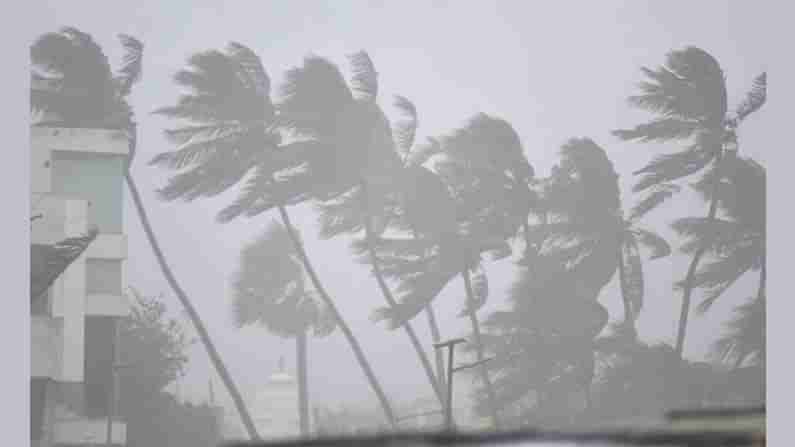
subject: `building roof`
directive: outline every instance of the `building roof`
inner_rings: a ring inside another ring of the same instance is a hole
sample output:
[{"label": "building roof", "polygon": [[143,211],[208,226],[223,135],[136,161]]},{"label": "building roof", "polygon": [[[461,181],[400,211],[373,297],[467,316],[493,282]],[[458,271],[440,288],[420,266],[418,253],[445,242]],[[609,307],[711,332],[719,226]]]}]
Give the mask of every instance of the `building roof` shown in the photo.
[{"label": "building roof", "polygon": [[85,235],[66,239],[55,244],[31,244],[31,251],[30,255],[31,269],[30,297],[31,301],[43,295],[52,285],[59,276],[80,256],[96,237],[98,233],[97,229],[92,229]]}]

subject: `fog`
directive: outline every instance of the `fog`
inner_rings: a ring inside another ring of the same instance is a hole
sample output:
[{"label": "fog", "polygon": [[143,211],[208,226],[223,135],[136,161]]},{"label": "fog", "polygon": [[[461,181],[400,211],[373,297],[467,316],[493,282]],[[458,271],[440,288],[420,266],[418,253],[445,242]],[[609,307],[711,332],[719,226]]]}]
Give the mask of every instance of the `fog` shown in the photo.
[{"label": "fog", "polygon": [[[239,263],[240,249],[258,236],[277,215],[273,212],[220,225],[214,217],[237,195],[234,191],[188,203],[160,201],[154,190],[165,185],[170,172],[146,164],[155,154],[174,149],[161,134],[169,120],[148,112],[175,102],[180,90],[171,79],[191,54],[239,41],[259,54],[274,86],[309,53],[324,57],[347,69],[347,54],[366,49],[379,74],[379,102],[389,118],[399,118],[391,103],[394,94],[412,99],[419,114],[418,140],[456,130],[478,111],[500,117],[513,125],[537,177],[545,177],[559,160],[559,148],[570,138],[589,137],[605,150],[618,173],[624,201],[634,203],[631,187],[638,180],[631,175],[657,154],[676,150],[675,142],[661,145],[620,141],[610,130],[630,127],[648,116],[626,104],[641,79],[640,67],[660,66],[667,52],[694,44],[714,55],[726,72],[730,105],[738,103],[759,73],[766,71],[773,56],[762,28],[762,9],[748,2],[548,2],[359,1],[337,2],[220,2],[176,0],[167,2],[53,2],[43,5],[28,29],[30,39],[68,24],[91,34],[114,62],[122,56],[115,35],[131,34],[145,43],[145,75],[131,96],[139,134],[134,174],[169,264],[196,306],[229,369],[247,397],[276,369],[280,356],[294,372],[295,345],[258,327],[237,329],[233,323],[231,282]],[[406,335],[369,318],[384,302],[370,268],[354,262],[348,235],[324,241],[318,236],[317,213],[304,203],[289,209],[319,276],[360,342],[387,395],[396,403],[434,396]],[[670,239],[675,255],[645,264],[645,305],[636,326],[643,341],[675,343],[681,293],[671,289],[671,282],[684,278],[690,257],[678,253],[676,237],[668,225],[675,217],[706,214],[706,204],[689,191],[648,216],[643,223]],[[340,331],[308,341],[310,406],[377,408],[377,402]],[[162,294],[169,309],[178,316],[181,308],[161,273],[129,200],[125,207],[125,229],[130,240],[126,283],[147,294]],[[703,359],[734,307],[756,292],[756,274],[749,274],[731,288],[704,317],[692,312],[685,357]],[[208,395],[208,380],[212,380],[218,398],[233,409],[201,343],[192,346],[187,374],[172,390],[185,400],[204,401]],[[443,339],[470,335],[469,320],[458,317],[464,293],[463,280],[455,277],[433,303]],[[479,315],[508,308],[507,295],[517,275],[517,256],[486,264],[491,296]],[[740,129],[741,153],[764,164],[773,145],[768,130],[778,123],[763,112]],[[618,281],[612,280],[598,296],[614,322],[623,314]],[[412,320],[418,336],[432,357],[431,336],[423,314]],[[456,385],[467,389],[473,379],[463,375]]]}]

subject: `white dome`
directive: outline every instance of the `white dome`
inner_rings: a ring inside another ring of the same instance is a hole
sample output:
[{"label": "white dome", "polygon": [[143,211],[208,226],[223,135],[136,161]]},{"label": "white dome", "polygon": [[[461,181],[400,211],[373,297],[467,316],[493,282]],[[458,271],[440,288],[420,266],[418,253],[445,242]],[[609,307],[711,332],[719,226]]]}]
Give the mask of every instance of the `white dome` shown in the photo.
[{"label": "white dome", "polygon": [[270,376],[267,382],[269,384],[291,384],[296,382],[293,377],[285,372],[281,371],[276,373],[275,373]]}]

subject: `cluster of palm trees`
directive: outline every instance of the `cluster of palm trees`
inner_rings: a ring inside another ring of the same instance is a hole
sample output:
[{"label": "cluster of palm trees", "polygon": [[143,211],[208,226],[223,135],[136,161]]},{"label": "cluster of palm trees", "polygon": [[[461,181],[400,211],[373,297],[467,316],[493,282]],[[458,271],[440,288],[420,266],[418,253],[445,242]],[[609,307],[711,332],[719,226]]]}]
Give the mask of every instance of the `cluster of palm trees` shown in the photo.
[{"label": "cluster of palm trees", "polygon": [[[613,133],[624,141],[680,143],[682,150],[657,157],[635,173],[640,177],[633,191],[643,195],[635,206],[625,211],[616,173],[606,151],[589,138],[573,138],[561,147],[560,161],[546,178],[537,176],[512,125],[503,119],[479,113],[461,127],[423,142],[416,141],[420,114],[408,99],[396,96],[394,105],[402,118],[391,123],[380,106],[378,72],[366,51],[349,56],[349,76],[327,59],[311,55],[289,71],[274,96],[270,79],[259,56],[243,44],[232,43],[222,49],[195,53],[172,79],[185,91],[174,104],[155,110],[175,123],[164,132],[174,149],[155,156],[149,164],[174,172],[159,192],[161,199],[193,201],[233,190],[239,195],[218,212],[219,222],[277,212],[280,222],[270,220],[261,236],[242,249],[239,268],[233,282],[235,314],[239,325],[259,324],[275,334],[296,339],[302,434],[310,433],[306,367],[309,331],[320,337],[339,330],[349,344],[388,421],[393,427],[397,416],[356,337],[317,274],[288,210],[292,205],[312,203],[320,217],[322,238],[349,236],[356,260],[369,265],[383,300],[372,317],[406,333],[440,405],[444,405],[444,372],[440,356],[432,362],[412,325],[419,314],[425,314],[434,343],[442,338],[432,302],[447,285],[461,277],[462,316],[471,323],[473,355],[482,361],[489,352],[495,359],[478,367],[478,409],[498,429],[514,425],[571,423],[637,414],[636,405],[661,406],[659,398],[638,404],[639,391],[665,389],[671,406],[685,402],[696,405],[714,399],[714,386],[700,398],[680,386],[709,366],[687,362],[682,355],[693,291],[702,288],[707,299],[697,309],[704,311],[743,274],[760,270],[759,293],[743,307],[715,351],[736,370],[747,364],[764,365],[765,236],[764,167],[738,154],[737,128],[766,101],[766,77],[762,74],[739,107],[729,108],[724,74],[715,58],[694,47],[670,52],[663,67],[642,70],[646,77],[630,104],[654,113],[652,121]],[[128,53],[116,75],[91,37],[73,28],[43,35],[31,48],[35,80],[47,80],[52,88],[32,95],[33,106],[85,127],[109,121],[128,132],[134,155],[136,126],[125,98],[141,75],[142,44],[127,35],[121,40]],[[680,250],[693,257],[687,272],[674,286],[683,293],[676,347],[646,345],[637,338],[636,321],[644,305],[643,254],[654,260],[673,253],[667,241],[639,224],[644,215],[682,190],[684,181],[695,178],[694,188],[710,203],[706,218],[683,217],[672,224],[684,240]],[[192,304],[169,269],[128,168],[125,176],[141,221],[166,278],[193,321],[252,438],[258,436],[243,401]],[[510,310],[478,315],[489,295],[486,266],[520,251],[520,274],[510,292]],[[606,331],[610,317],[598,300],[604,287],[617,276],[624,310],[621,321]],[[649,386],[649,367],[666,377]]]}]

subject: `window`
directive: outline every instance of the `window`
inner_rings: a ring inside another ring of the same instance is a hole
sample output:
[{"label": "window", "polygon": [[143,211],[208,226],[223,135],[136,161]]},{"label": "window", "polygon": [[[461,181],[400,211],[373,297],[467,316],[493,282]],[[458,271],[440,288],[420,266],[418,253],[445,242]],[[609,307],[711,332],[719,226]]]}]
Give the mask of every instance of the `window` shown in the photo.
[{"label": "window", "polygon": [[118,155],[57,151],[53,151],[52,160],[52,192],[62,196],[88,200],[90,204],[88,211],[89,224],[96,225],[102,233],[121,233],[123,218],[123,169],[124,157]]},{"label": "window", "polygon": [[86,260],[86,294],[104,294],[121,295],[122,289],[121,264],[121,260],[93,259]]}]

